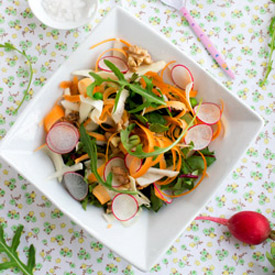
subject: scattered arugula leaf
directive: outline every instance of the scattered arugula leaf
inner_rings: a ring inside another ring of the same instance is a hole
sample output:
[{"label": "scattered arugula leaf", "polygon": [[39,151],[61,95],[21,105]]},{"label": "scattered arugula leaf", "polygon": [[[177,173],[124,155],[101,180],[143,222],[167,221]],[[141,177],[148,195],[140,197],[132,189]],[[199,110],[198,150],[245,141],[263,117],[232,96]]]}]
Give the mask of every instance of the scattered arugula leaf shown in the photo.
[{"label": "scattered arugula leaf", "polygon": [[80,129],[80,139],[83,144],[86,151],[90,158],[90,160],[91,170],[94,174],[98,182],[99,183],[106,187],[106,188],[119,193],[131,194],[133,195],[137,194],[137,192],[128,190],[120,190],[113,188],[111,184],[112,180],[112,173],[111,173],[107,176],[107,180],[106,182],[102,179],[97,170],[97,147],[95,138],[91,138],[87,133],[85,128],[83,124],[81,124]]},{"label": "scattered arugula leaf", "polygon": [[119,100],[121,94],[123,89],[124,89],[124,86],[121,86],[118,91],[115,98],[115,102],[114,106],[113,113],[117,110],[117,107]]},{"label": "scattered arugula leaf", "polygon": [[153,211],[158,212],[159,209],[165,204],[164,201],[159,198],[155,195],[155,192],[153,186],[151,186],[150,200],[151,202],[151,209],[153,209]]},{"label": "scattered arugula leaf", "polygon": [[97,185],[97,183],[92,183],[94,184],[89,184],[88,194],[85,199],[81,202],[82,206],[83,209],[86,210],[88,204],[91,205],[93,205],[97,207],[103,207],[103,206],[99,201],[93,194],[93,190]]},{"label": "scattered arugula leaf", "polygon": [[[263,87],[266,82],[267,79],[272,69],[273,63],[272,56],[273,58],[273,53],[275,49],[275,18],[274,16],[271,20],[271,22],[269,28],[269,33],[271,37],[271,41],[268,45],[270,49],[268,61],[268,64],[267,64],[265,76],[263,80],[260,84],[260,87]],[[274,2],[275,4],[275,1],[271,0]]]},{"label": "scattered arugula leaf", "polygon": [[136,81],[139,77],[140,76],[136,73],[133,73],[129,80],[130,83],[132,83]]},{"label": "scattered arugula leaf", "polygon": [[91,98],[93,99],[93,93],[94,89],[96,86],[100,86],[105,80],[99,76],[95,73],[93,72],[88,73],[94,78],[94,82],[91,83],[87,88],[87,95]]},{"label": "scattered arugula leaf", "polygon": [[183,117],[180,118],[182,119],[188,124],[189,124],[193,117],[189,112],[187,113],[185,113]]},{"label": "scattered arugula leaf", "polygon": [[266,253],[266,257],[271,264],[274,268],[274,272],[275,270],[275,247],[272,247],[269,254],[268,250]]},{"label": "scattered arugula leaf", "polygon": [[162,186],[162,190],[169,189],[167,190],[172,191],[173,195],[178,195],[184,192],[184,191],[193,189],[193,188],[195,184],[196,179],[192,178],[179,178],[179,177],[169,184]]},{"label": "scattered arugula leaf", "polygon": [[141,111],[145,108],[149,107],[151,104],[151,103],[147,101],[146,100],[143,104],[139,105],[134,109],[129,110],[128,113],[136,113]]},{"label": "scattered arugula leaf", "polygon": [[18,253],[17,251],[16,251],[20,243],[20,239],[23,229],[23,225],[19,225],[17,228],[13,238],[11,246],[10,245],[9,247],[4,238],[4,230],[2,225],[0,225],[0,252],[4,252],[8,257],[11,260],[0,264],[0,271],[16,267],[20,269],[24,275],[33,275],[33,270],[35,266],[35,249],[32,243],[29,249],[28,262],[26,266],[19,258]]},{"label": "scattered arugula leaf", "polygon": [[153,112],[148,113],[143,116],[148,120],[149,123],[157,123],[165,125],[167,122],[167,120],[163,118],[163,116],[159,113],[157,111],[153,111]]},{"label": "scattered arugula leaf", "polygon": [[162,124],[158,123],[151,123],[149,127],[150,131],[157,133],[165,132],[165,131],[169,130],[169,127],[166,126]]},{"label": "scattered arugula leaf", "polygon": [[[189,169],[188,173],[192,173],[193,171],[198,170],[200,175],[204,169],[204,163],[202,158],[200,154],[196,154],[196,153],[194,154],[183,161],[183,165],[186,165]],[[210,152],[208,148],[206,148],[200,151],[203,154],[205,158],[207,163],[207,167],[208,167],[213,164],[216,160],[216,157],[214,156],[214,152]]]},{"label": "scattered arugula leaf", "polygon": [[181,149],[183,155],[185,159],[187,158],[189,153],[193,150],[194,146],[194,144],[192,140],[188,145],[188,146]]},{"label": "scattered arugula leaf", "polygon": [[146,125],[148,123],[148,119],[141,115],[137,114],[135,114],[135,116],[142,124]]},{"label": "scattered arugula leaf", "polygon": [[1,44],[0,43],[0,48],[4,48],[7,51],[12,51],[12,50],[17,52],[27,59],[29,67],[30,73],[30,75],[27,87],[24,92],[24,95],[18,106],[14,111],[13,113],[16,114],[22,105],[25,100],[26,100],[30,86],[32,82],[33,76],[33,71],[32,64],[30,58],[29,58],[24,50],[22,51],[13,46],[11,43],[5,42],[7,43]]}]

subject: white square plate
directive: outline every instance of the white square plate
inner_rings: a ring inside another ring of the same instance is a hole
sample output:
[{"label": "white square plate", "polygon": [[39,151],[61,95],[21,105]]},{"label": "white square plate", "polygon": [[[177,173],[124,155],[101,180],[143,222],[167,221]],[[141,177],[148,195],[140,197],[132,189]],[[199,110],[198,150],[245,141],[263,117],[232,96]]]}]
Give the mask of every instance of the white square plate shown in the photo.
[{"label": "white square plate", "polygon": [[[159,34],[120,8],[115,8],[108,15],[96,28],[89,37],[56,72],[36,96],[28,105],[2,142],[0,148],[1,156],[31,182],[65,213],[88,232],[115,252],[143,271],[149,270],[195,217],[214,193],[256,136],[263,124],[261,118],[224,87],[213,78],[190,58]],[[226,135],[214,141],[211,149],[215,150],[217,160],[208,171],[209,177],[192,193],[176,200],[171,205],[164,207],[157,213],[142,212],[138,221],[130,227],[123,227],[120,223],[115,223],[108,230],[106,222],[102,217],[102,210],[91,206],[85,211],[81,208],[81,204],[74,200],[56,180],[47,181],[46,178],[55,170],[51,161],[42,151],[34,153],[33,150],[44,142],[45,135],[42,127],[38,124],[63,92],[57,88],[61,80],[71,79],[71,72],[81,69],[93,68],[97,55],[112,45],[105,44],[92,50],[89,49],[91,45],[111,37],[118,37],[148,49],[156,61],[161,59],[166,61],[175,60],[188,66],[195,78],[195,89],[199,91],[198,96],[208,101],[220,103],[221,98],[224,102],[225,106],[223,117],[226,121]]]}]

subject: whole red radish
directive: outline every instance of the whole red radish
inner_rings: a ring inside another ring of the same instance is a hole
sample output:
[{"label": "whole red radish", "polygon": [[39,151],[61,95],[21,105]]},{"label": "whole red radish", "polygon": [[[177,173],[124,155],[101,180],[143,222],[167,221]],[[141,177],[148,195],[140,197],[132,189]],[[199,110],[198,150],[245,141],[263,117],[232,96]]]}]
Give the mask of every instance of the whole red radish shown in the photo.
[{"label": "whole red radish", "polygon": [[261,214],[257,212],[251,211],[242,211],[235,214],[229,219],[218,218],[210,217],[198,217],[194,220],[208,220],[216,222],[227,226],[230,232],[233,236],[239,240],[248,244],[255,245],[259,244],[269,238],[275,240],[275,231],[271,230],[269,222],[266,217]]}]

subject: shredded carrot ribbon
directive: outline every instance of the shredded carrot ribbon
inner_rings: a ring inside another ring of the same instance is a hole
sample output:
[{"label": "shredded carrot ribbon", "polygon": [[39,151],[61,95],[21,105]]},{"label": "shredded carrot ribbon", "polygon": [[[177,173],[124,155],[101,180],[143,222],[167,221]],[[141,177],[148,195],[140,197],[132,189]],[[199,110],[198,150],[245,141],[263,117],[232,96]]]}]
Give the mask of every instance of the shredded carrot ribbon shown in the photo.
[{"label": "shredded carrot ribbon", "polygon": [[109,38],[111,39],[107,39],[100,42],[90,47],[90,49],[93,49],[105,43],[113,41],[117,41],[122,43],[126,45],[128,47],[132,46],[131,45],[131,44],[124,40],[119,38]]},{"label": "shredded carrot ribbon", "polygon": [[163,81],[164,71],[165,73],[165,71],[171,64],[176,63],[176,60],[171,60],[173,61],[168,62],[162,70],[161,69],[160,75]]},{"label": "shredded carrot ribbon", "polygon": [[47,115],[45,116],[44,121],[44,127],[46,131],[47,133],[53,125],[58,121],[65,116],[65,113],[63,109],[60,105],[55,105]]},{"label": "shredded carrot ribbon", "polygon": [[60,88],[64,89],[72,87],[71,86],[71,81],[62,81],[59,86],[60,86]]},{"label": "shredded carrot ribbon", "polygon": [[113,137],[114,137],[119,133],[117,132],[116,132],[112,134],[108,140],[107,145],[105,157],[106,161],[108,161],[108,155],[110,143]]},{"label": "shredded carrot ribbon", "polygon": [[212,142],[214,140],[220,135],[222,127],[221,121],[219,120],[216,124],[216,128],[214,132],[212,138]]},{"label": "shredded carrot ribbon", "polygon": [[73,102],[73,103],[80,102],[80,96],[78,95],[63,95],[63,98],[68,101]]},{"label": "shredded carrot ribbon", "polygon": [[97,142],[98,141],[106,142],[107,141],[105,136],[101,134],[94,132],[88,132],[89,136],[96,138]]}]

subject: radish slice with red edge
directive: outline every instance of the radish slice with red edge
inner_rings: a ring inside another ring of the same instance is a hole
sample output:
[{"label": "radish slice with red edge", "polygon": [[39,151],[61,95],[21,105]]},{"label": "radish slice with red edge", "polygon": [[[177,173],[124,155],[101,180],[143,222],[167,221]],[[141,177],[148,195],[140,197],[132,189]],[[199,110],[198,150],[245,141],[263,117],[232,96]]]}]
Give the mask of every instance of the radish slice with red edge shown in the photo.
[{"label": "radish slice with red edge", "polygon": [[[171,70],[171,78],[174,84],[178,86],[179,88],[184,89],[185,89],[186,85],[191,82],[194,82],[194,79],[192,74],[190,70],[184,65],[180,64],[177,64],[173,66]],[[192,84],[192,89],[194,85],[195,84]]]},{"label": "radish slice with red edge", "polygon": [[58,154],[63,154],[71,152],[75,147],[77,143],[79,140],[79,132],[77,128],[70,123],[68,122],[58,122],[51,128],[46,137],[46,143],[49,149],[54,152]]},{"label": "radish slice with red edge", "polygon": [[201,150],[207,147],[211,141],[212,140],[213,132],[211,126],[210,126],[206,124],[200,124],[190,127],[190,128],[187,133],[185,138],[185,142],[186,144],[190,144],[192,140],[194,146],[193,150]]},{"label": "radish slice with red edge", "polygon": [[[127,170],[124,163],[124,159],[120,157],[113,157],[107,162],[104,168],[103,177],[104,181],[106,181],[108,176],[111,171],[112,173],[112,167],[114,167],[116,166],[121,168],[127,171]],[[112,187],[117,188],[115,187],[120,187],[122,185],[113,175],[112,182]]]},{"label": "radish slice with red edge", "polygon": [[133,169],[134,171],[132,172],[138,172],[142,165],[142,161],[141,159],[131,155],[127,153],[124,158],[124,162],[127,169],[130,171],[130,166],[133,165]]},{"label": "radish slice with red edge", "polygon": [[112,212],[115,218],[119,220],[120,221],[127,221],[131,219],[137,214],[139,207],[138,202],[135,198],[135,197],[129,194],[118,193],[113,199],[112,202]]},{"label": "radish slice with red edge", "polygon": [[160,189],[159,185],[158,185],[154,183],[153,184],[156,191],[163,201],[164,201],[168,204],[171,204],[173,202],[173,198],[169,198],[169,197],[166,198],[160,190]]},{"label": "radish slice with red edge", "polygon": [[75,200],[80,201],[84,200],[88,193],[88,185],[83,176],[77,173],[73,172],[68,172],[64,174],[62,182],[64,185],[68,192]]},{"label": "radish slice with red edge", "polygon": [[220,120],[221,116],[221,110],[219,106],[217,104],[209,102],[203,102],[198,110],[198,106],[199,105],[195,106],[194,110],[197,115],[197,118],[202,122],[211,125],[215,124]]},{"label": "radish slice with red edge", "polygon": [[126,62],[122,58],[115,56],[104,56],[99,60],[98,67],[102,70],[108,72],[112,72],[106,65],[104,62],[104,60],[107,60],[111,62],[124,74],[128,72],[129,68]]}]

